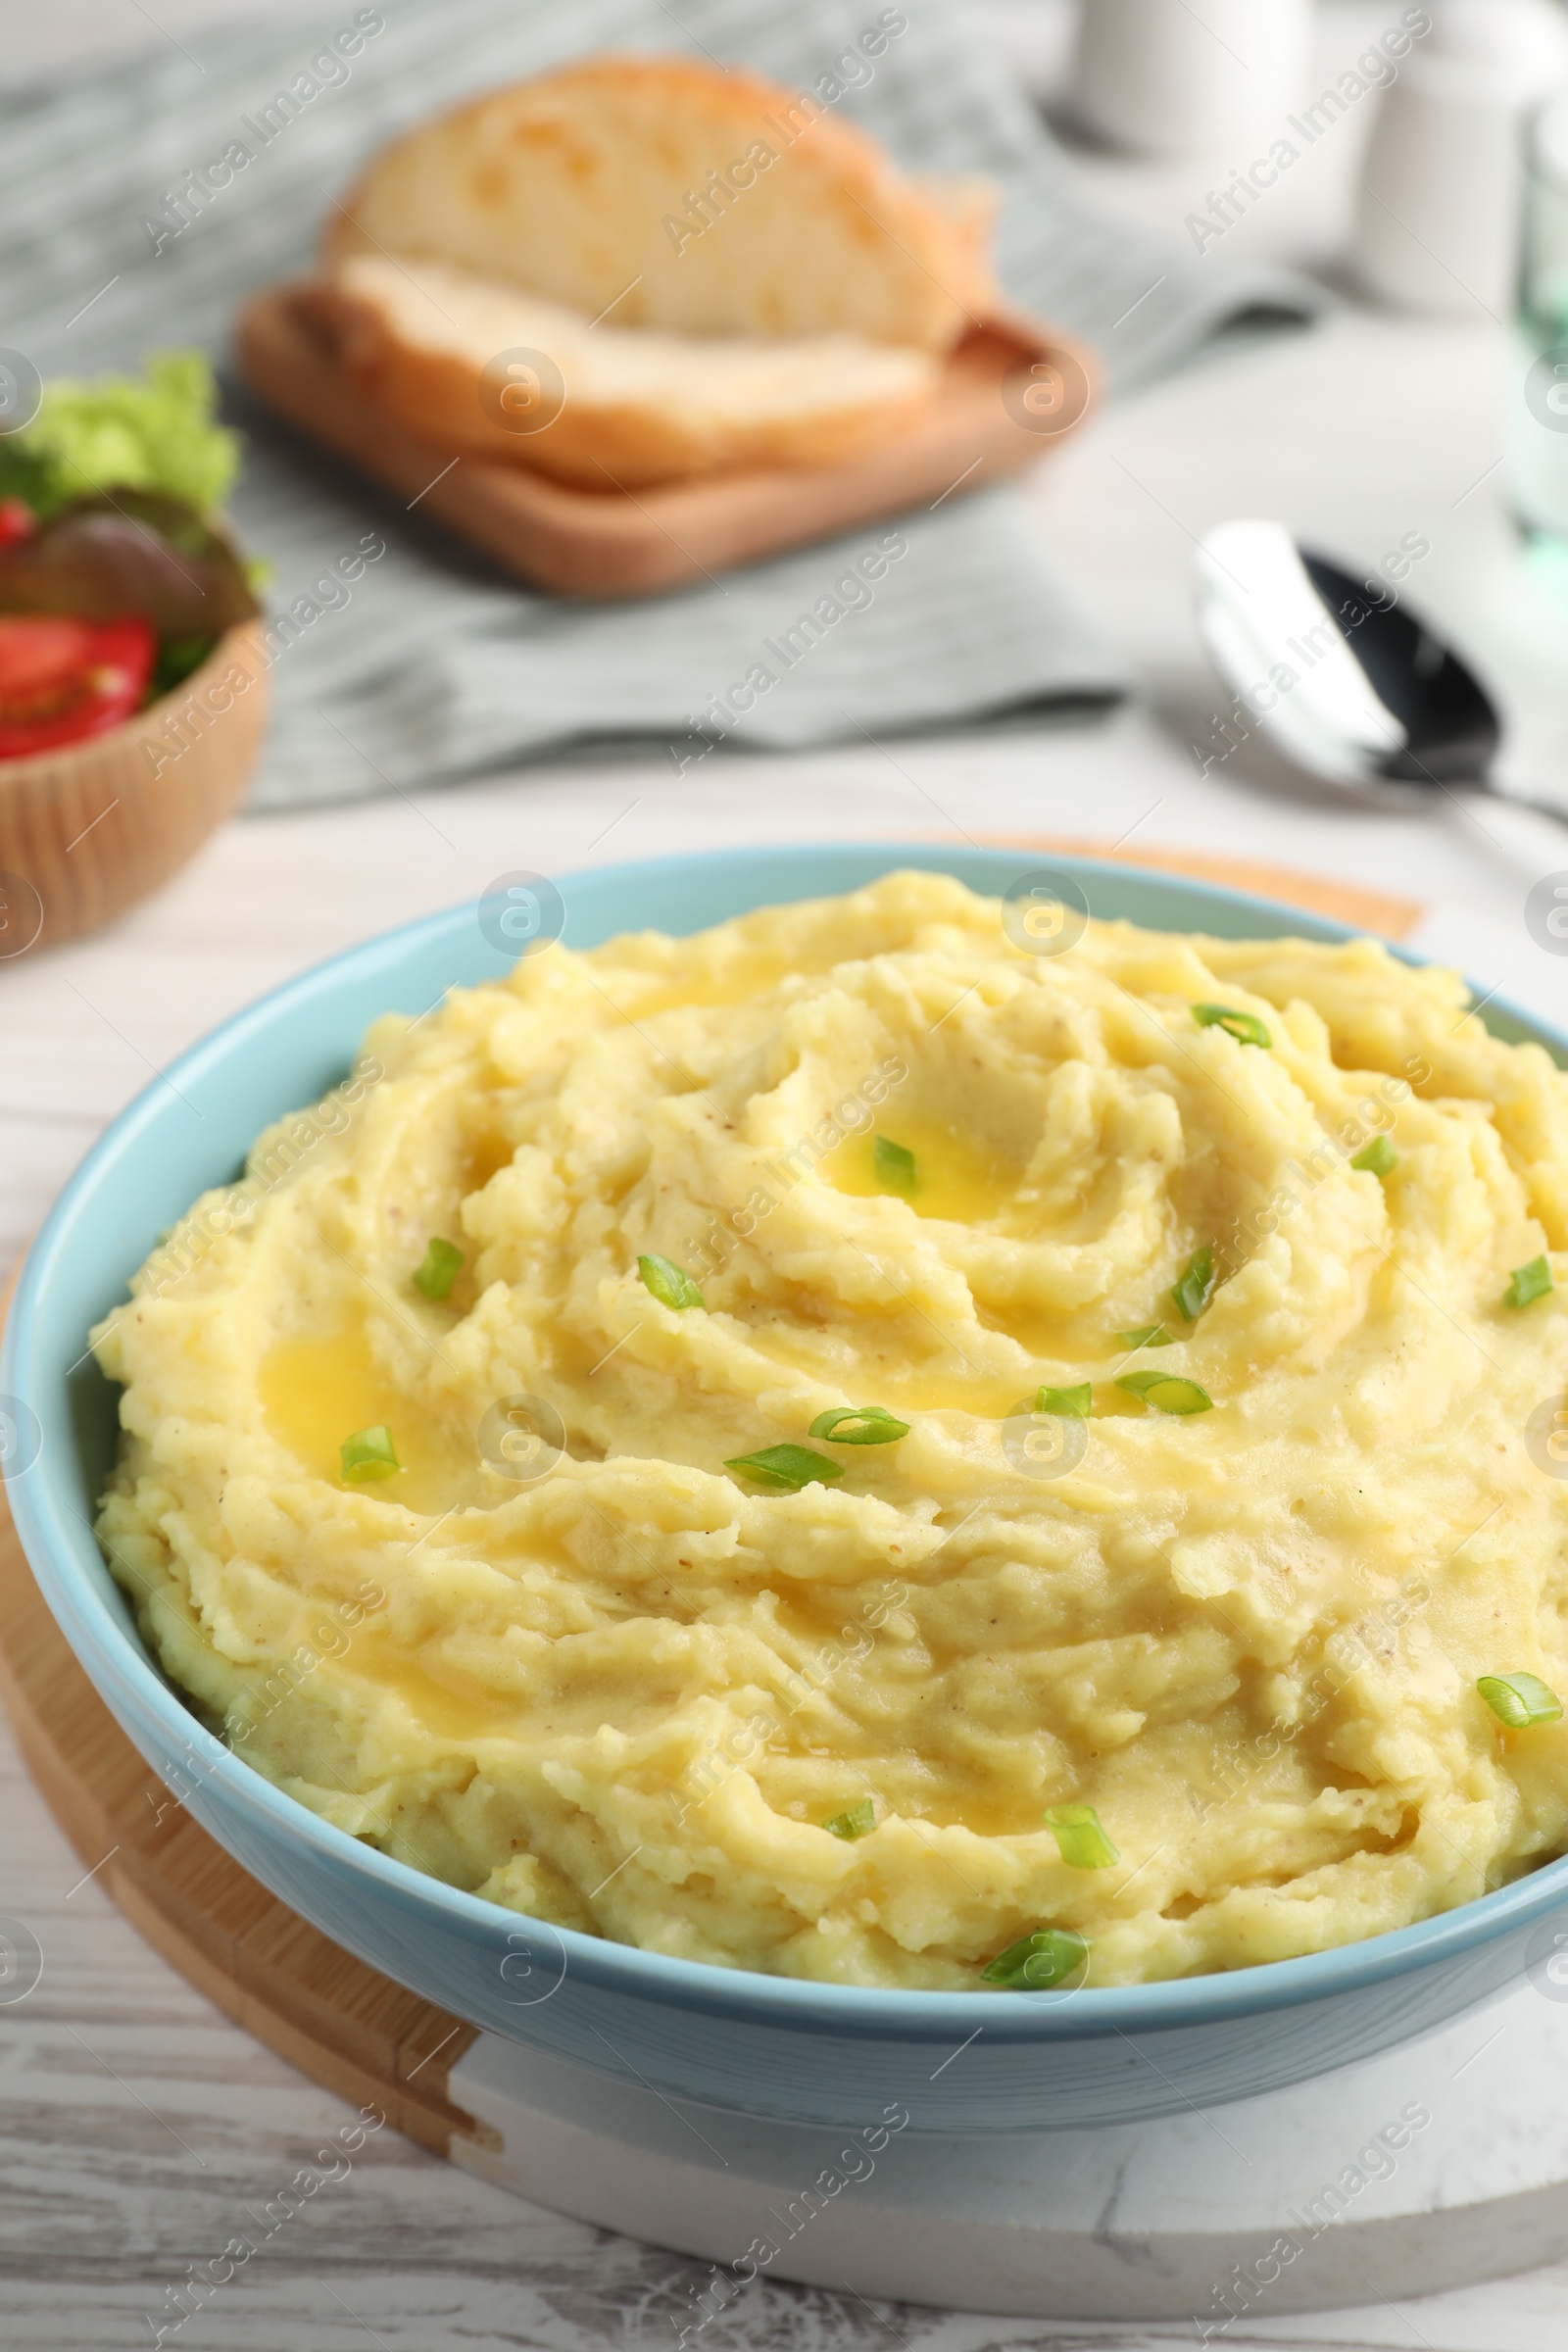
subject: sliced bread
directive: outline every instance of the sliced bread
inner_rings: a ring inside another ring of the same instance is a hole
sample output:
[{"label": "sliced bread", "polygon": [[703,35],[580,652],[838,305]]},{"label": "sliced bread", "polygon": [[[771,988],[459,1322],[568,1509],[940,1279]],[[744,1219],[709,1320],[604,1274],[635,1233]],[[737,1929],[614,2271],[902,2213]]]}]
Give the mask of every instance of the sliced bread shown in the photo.
[{"label": "sliced bread", "polygon": [[741,467],[825,464],[850,455],[902,424],[928,402],[942,367],[935,355],[838,332],[787,339],[738,336],[708,339],[623,327],[442,263],[368,253],[343,260],[329,297],[340,361],[357,387],[414,434],[436,445],[522,463],[599,490]]},{"label": "sliced bread", "polygon": [[372,253],[444,264],[593,318],[611,311],[615,326],[700,336],[813,337],[838,334],[934,352],[946,351],[992,303],[986,206],[973,181],[927,188],[904,176],[876,142],[823,104],[746,72],[716,70],[687,59],[608,55],[487,94],[413,131],[380,152],[333,214],[326,236],[328,270]]}]

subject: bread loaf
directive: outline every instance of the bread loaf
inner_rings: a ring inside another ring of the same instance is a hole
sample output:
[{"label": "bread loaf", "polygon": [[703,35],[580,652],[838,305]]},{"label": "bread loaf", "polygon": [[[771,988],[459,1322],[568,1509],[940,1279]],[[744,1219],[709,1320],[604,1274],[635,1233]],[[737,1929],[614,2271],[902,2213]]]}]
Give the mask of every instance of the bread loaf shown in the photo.
[{"label": "bread loaf", "polygon": [[593,318],[609,311],[616,326],[695,336],[814,337],[839,334],[931,352],[945,352],[992,303],[984,182],[925,188],[902,174],[874,140],[820,103],[744,71],[719,72],[692,60],[610,55],[487,94],[399,138],[374,160],[332,216],[325,244],[328,270],[369,253],[440,263]]}]

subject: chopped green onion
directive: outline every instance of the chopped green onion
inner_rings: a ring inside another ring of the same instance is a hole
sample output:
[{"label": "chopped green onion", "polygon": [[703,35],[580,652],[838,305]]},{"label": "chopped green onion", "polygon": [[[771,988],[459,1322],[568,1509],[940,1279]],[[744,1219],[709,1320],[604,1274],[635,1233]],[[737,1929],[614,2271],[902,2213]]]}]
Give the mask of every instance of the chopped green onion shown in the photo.
[{"label": "chopped green onion", "polygon": [[1170,1294],[1184,1319],[1191,1323],[1199,1319],[1208,1303],[1215,1286],[1215,1276],[1212,1248],[1206,1245],[1193,1256],[1186,1270],[1172,1290]]},{"label": "chopped green onion", "polygon": [[436,1237],[428,1239],[424,1259],[412,1275],[415,1286],[427,1298],[434,1300],[443,1300],[448,1297],[457,1274],[466,1262],[465,1253],[449,1241]]},{"label": "chopped green onion", "polygon": [[1067,1418],[1072,1417],[1088,1420],[1092,1415],[1093,1389],[1091,1384],[1086,1383],[1069,1389],[1040,1388],[1033,1408],[1034,1412]]},{"label": "chopped green onion", "polygon": [[842,1839],[853,1841],[871,1832],[875,1826],[875,1809],[873,1799],[865,1798],[825,1821],[821,1826],[825,1831]]},{"label": "chopped green onion", "polygon": [[1508,1290],[1505,1294],[1503,1303],[1511,1308],[1524,1308],[1553,1290],[1553,1281],[1547,1257],[1544,1255],[1512,1273]]},{"label": "chopped green onion", "polygon": [[1105,1834],[1094,1807],[1083,1804],[1070,1804],[1047,1810],[1045,1821],[1054,1834],[1062,1861],[1074,1869],[1100,1869],[1111,1866],[1119,1859],[1119,1850]]},{"label": "chopped green onion", "polygon": [[1505,1727],[1511,1730],[1522,1730],[1561,1719],[1564,1712],[1562,1701],[1542,1680],[1527,1672],[1517,1672],[1504,1677],[1483,1676],[1475,1687],[1491,1710]]},{"label": "chopped green onion", "polygon": [[981,1972],[983,1983],[1024,1991],[1050,1989],[1087,1963],[1090,1948],[1085,1938],[1071,1930],[1038,1930],[1020,1939],[988,1964]]},{"label": "chopped green onion", "polygon": [[1136,1330],[1121,1332],[1115,1335],[1119,1344],[1131,1349],[1163,1348],[1175,1345],[1175,1340],[1162,1324],[1156,1324]]},{"label": "chopped green onion", "polygon": [[906,1193],[914,1191],[916,1183],[916,1166],[913,1152],[880,1134],[875,1135],[873,1150],[873,1161],[876,1177],[884,1187]]},{"label": "chopped green onion", "polygon": [[1118,1387],[1141,1397],[1160,1412],[1183,1417],[1213,1409],[1213,1400],[1201,1387],[1192,1380],[1155,1371],[1125,1375],[1116,1382]]},{"label": "chopped green onion", "polygon": [[758,1483],[780,1491],[799,1492],[811,1483],[829,1484],[840,1480],[844,1473],[841,1465],[808,1448],[790,1444],[781,1444],[743,1457],[734,1457],[726,1461],[725,1467],[741,1472]]},{"label": "chopped green onion", "polygon": [[664,1256],[651,1254],[638,1257],[639,1274],[647,1290],[661,1303],[673,1310],[680,1311],[703,1307],[705,1302],[698,1285],[686,1272]]},{"label": "chopped green onion", "polygon": [[1350,1166],[1356,1171],[1369,1173],[1381,1179],[1391,1173],[1397,1164],[1398,1156],[1386,1135],[1379,1135],[1351,1159]]},{"label": "chopped green onion", "polygon": [[1194,1018],[1200,1027],[1218,1026],[1239,1043],[1265,1049],[1271,1047],[1272,1040],[1269,1032],[1260,1019],[1250,1013],[1215,1004],[1194,1004],[1191,1008]]},{"label": "chopped green onion", "polygon": [[340,1449],[341,1475],[345,1481],[378,1480],[395,1474],[401,1467],[391,1433],[385,1425],[378,1425],[360,1430],[343,1441]]},{"label": "chopped green onion", "polygon": [[897,1442],[908,1434],[910,1425],[897,1418],[879,1404],[860,1408],[835,1408],[822,1413],[810,1424],[808,1433],[811,1437],[844,1445],[878,1446]]}]

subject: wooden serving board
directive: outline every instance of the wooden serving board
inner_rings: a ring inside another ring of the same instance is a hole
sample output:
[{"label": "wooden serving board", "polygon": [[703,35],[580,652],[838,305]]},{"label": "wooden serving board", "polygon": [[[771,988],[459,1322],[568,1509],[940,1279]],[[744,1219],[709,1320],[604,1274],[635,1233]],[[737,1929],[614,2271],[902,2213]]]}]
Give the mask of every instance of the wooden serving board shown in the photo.
[{"label": "wooden serving board", "polygon": [[[349,1955],[261,1886],[174,1800],[113,1719],[73,1653],[37,1590],[8,1512],[0,1500],[0,1691],[33,1778],[82,1861],[151,1944],[218,2007],[312,2078],[359,2105],[372,2100],[398,2129],[424,2146],[483,2170],[498,2133],[449,2096],[449,2075],[479,2037],[477,2030]],[[1126,859],[1185,871],[1298,905],[1388,936],[1405,936],[1423,911],[1415,903],[1269,867],[1148,849]],[[1103,845],[1039,840],[1021,846],[1104,857]]]},{"label": "wooden serving board", "polygon": [[[1045,456],[1078,426],[1094,402],[1095,370],[1083,352],[1023,314],[1000,313],[975,328],[953,352],[935,401],[920,419],[853,460],[820,467],[739,472],[630,490],[575,488],[531,466],[453,452],[416,438],[347,383],[305,282],[266,289],[247,304],[236,322],[236,348],[247,381],[277,413],[428,515],[436,516],[532,586],[580,598],[622,598],[667,591],[891,514],[971,493]],[[1020,421],[1036,366],[1057,370],[1069,420],[1054,431],[1057,412],[1048,407],[1036,427]]]}]

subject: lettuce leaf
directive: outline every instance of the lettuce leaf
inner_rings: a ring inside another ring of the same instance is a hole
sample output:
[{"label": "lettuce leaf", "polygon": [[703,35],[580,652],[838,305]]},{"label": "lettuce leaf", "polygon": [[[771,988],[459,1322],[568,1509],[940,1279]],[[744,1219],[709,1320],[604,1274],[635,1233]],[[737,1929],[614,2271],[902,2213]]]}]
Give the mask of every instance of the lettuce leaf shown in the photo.
[{"label": "lettuce leaf", "polygon": [[38,416],[30,425],[0,440],[0,496],[19,495],[44,519],[71,501],[122,488],[166,494],[205,514],[221,506],[239,470],[240,437],[216,422],[217,388],[207,357],[195,351],[151,354],[140,378],[105,376],[89,382],[62,378],[46,383]]}]

